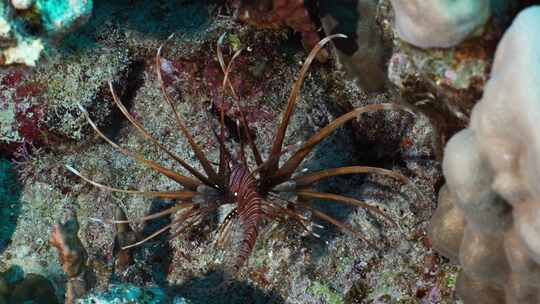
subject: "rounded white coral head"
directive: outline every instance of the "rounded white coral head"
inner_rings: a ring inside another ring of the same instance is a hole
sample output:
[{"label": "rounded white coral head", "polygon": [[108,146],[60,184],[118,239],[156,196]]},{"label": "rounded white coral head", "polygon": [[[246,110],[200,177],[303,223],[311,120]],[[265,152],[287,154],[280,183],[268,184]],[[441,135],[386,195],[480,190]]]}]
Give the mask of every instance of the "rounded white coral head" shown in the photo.
[{"label": "rounded white coral head", "polygon": [[512,25],[505,33],[497,48],[490,79],[485,88],[483,97],[473,110],[470,129],[475,133],[480,153],[487,161],[493,172],[492,190],[505,199],[514,209],[513,214],[516,230],[534,259],[540,263],[540,242],[538,236],[540,232],[540,36],[537,32],[540,28],[540,6],[533,6],[521,12],[515,19]]},{"label": "rounded white coral head", "polygon": [[494,189],[512,204],[517,200],[525,200],[525,196],[537,197],[540,208],[540,37],[537,32],[540,27],[540,5],[525,10],[518,15],[512,25],[504,35],[497,49],[490,80],[487,84],[482,99],[474,108],[471,121],[471,127],[477,135],[481,150],[487,157],[495,172]]},{"label": "rounded white coral head", "polygon": [[30,9],[33,5],[35,1],[36,0],[11,0],[11,3],[14,8],[18,10],[25,10]]},{"label": "rounded white coral head", "polygon": [[482,28],[491,15],[490,0],[391,0],[395,15],[395,20],[396,30],[400,38],[416,46],[424,48],[439,47],[445,48],[455,46]]}]

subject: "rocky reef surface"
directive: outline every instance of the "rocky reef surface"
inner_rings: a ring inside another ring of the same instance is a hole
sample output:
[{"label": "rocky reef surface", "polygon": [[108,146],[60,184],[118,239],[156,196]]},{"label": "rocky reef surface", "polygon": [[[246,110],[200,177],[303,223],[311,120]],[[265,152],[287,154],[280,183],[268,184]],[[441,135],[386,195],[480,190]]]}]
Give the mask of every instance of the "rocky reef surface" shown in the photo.
[{"label": "rocky reef surface", "polygon": [[[0,303],[11,296],[2,288],[19,285],[31,274],[41,275],[53,284],[58,301],[63,301],[68,280],[58,259],[58,250],[47,241],[56,222],[75,211],[79,227],[78,237],[86,252],[93,290],[82,303],[128,298],[130,293],[167,303],[223,303],[224,296],[233,303],[455,303],[454,290],[458,268],[433,251],[426,232],[442,180],[440,151],[445,139],[468,122],[467,118],[486,81],[494,48],[506,23],[488,23],[486,32],[451,49],[420,49],[401,40],[393,30],[394,15],[389,1],[378,1],[376,15],[368,18],[380,26],[379,40],[387,44],[388,80],[385,92],[366,94],[359,83],[339,70],[334,56],[313,65],[303,86],[284,144],[292,147],[355,106],[401,100],[421,109],[415,116],[400,111],[372,112],[345,126],[319,145],[297,172],[351,165],[369,165],[394,170],[410,178],[409,185],[373,174],[333,178],[318,185],[320,190],[349,195],[384,208],[399,225],[390,227],[366,211],[322,201],[316,207],[361,230],[377,247],[371,248],[357,238],[324,223],[319,238],[301,235],[293,222],[270,223],[263,228],[251,256],[227,291],[204,292],[220,284],[224,251],[215,247],[219,224],[228,210],[220,210],[216,217],[167,242],[167,234],[120,255],[117,248],[120,232],[148,235],[167,224],[170,219],[135,224],[123,230],[108,222],[119,207],[130,220],[170,207],[173,202],[99,190],[66,170],[68,164],[95,181],[122,189],[173,190],[176,184],[125,156],[95,135],[77,106],[84,107],[99,127],[116,143],[164,165],[173,166],[175,162],[149,141],[145,141],[113,105],[108,80],[130,112],[153,136],[195,168],[201,169],[185,138],[178,133],[172,113],[164,101],[157,78],[154,57],[159,46],[165,41],[160,68],[177,108],[209,159],[216,162],[219,150],[211,129],[218,130],[217,113],[223,76],[216,55],[216,43],[222,35],[226,61],[236,50],[244,48],[230,77],[244,105],[244,110],[253,128],[256,143],[267,156],[293,82],[307,54],[301,38],[285,27],[259,29],[235,21],[228,5],[206,1],[94,1],[92,18],[76,31],[67,34],[54,52],[33,69],[17,65],[0,70],[0,215],[8,220],[0,225]],[[234,121],[240,115],[232,108],[227,108],[229,145],[238,145]],[[341,64],[354,64],[355,60],[344,60],[348,54],[340,48]]]}]

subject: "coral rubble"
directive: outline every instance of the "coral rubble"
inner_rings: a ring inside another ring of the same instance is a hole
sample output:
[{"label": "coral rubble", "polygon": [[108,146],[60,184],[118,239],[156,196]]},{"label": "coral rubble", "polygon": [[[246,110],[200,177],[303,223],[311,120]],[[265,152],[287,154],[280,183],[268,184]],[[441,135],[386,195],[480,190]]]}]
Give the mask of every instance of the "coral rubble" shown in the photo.
[{"label": "coral rubble", "polygon": [[540,6],[533,6],[521,12],[504,35],[497,49],[490,79],[486,85],[483,97],[474,108],[469,127],[453,136],[445,150],[443,169],[448,184],[440,193],[439,207],[431,223],[431,231],[434,247],[453,260],[459,260],[463,268],[457,283],[458,292],[466,303],[537,303],[540,299],[540,246],[538,240],[539,222],[539,196],[538,187],[540,159],[540,134],[537,127],[540,120],[540,61],[538,55],[540,51],[540,38],[533,32],[540,27]]}]

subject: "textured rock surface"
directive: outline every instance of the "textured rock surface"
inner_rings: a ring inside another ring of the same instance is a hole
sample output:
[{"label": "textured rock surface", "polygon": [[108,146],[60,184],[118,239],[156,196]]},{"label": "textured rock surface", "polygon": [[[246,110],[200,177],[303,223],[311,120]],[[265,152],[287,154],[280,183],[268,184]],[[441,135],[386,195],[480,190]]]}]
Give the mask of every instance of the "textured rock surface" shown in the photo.
[{"label": "textured rock surface", "polygon": [[110,98],[106,93],[108,89],[107,81],[112,80],[121,85],[125,85],[131,62],[126,49],[96,45],[89,49],[80,49],[73,53],[67,51],[49,60],[33,70],[17,67],[0,70],[0,151],[13,152],[25,144],[42,145],[56,145],[67,140],[81,140],[90,134],[89,129],[84,120],[76,115],[78,103],[92,110],[96,115],[98,125],[109,124],[113,114]]},{"label": "textured rock surface", "polygon": [[[316,25],[311,18],[307,5],[302,1],[286,0],[258,1],[248,2],[250,1],[232,0],[232,5],[236,10],[235,14],[240,21],[248,23],[260,28],[278,29],[287,26],[291,28],[302,36],[302,43],[306,50],[311,50],[318,42],[321,38],[318,36]],[[318,54],[317,58],[322,62],[328,60],[328,53],[324,50]]]},{"label": "textured rock surface", "polygon": [[[530,33],[540,26],[540,5],[525,10],[518,15],[498,46],[491,76],[481,100],[474,108],[469,128],[457,133],[447,145],[443,167],[448,187],[440,196],[452,201],[453,208],[448,208],[448,202],[442,202],[432,223],[434,246],[454,258],[458,255],[463,268],[459,281],[468,283],[458,284],[458,291],[467,303],[476,303],[477,294],[483,294],[488,299],[509,303],[537,303],[540,297],[538,286],[540,254],[538,238],[538,211],[539,197],[538,192],[540,137],[537,126],[540,115],[540,61],[538,57],[540,50],[540,39]],[[464,229],[446,225],[447,229],[440,229],[447,222],[465,223]],[[463,238],[458,247],[455,238]],[[505,295],[505,302],[501,300],[501,294]],[[455,207],[462,212],[452,212]]]}]

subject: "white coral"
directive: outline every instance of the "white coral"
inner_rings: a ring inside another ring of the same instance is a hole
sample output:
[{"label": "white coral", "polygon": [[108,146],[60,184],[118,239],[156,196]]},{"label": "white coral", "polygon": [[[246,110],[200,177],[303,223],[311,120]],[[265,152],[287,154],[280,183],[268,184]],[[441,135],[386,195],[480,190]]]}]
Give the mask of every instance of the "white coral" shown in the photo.
[{"label": "white coral", "polygon": [[457,45],[483,26],[490,16],[491,12],[490,4],[490,0],[391,0],[395,15],[396,30],[400,38],[416,46],[425,48],[438,47],[451,47]]},{"label": "white coral", "polygon": [[[536,32],[540,27],[540,6],[534,6],[520,13],[504,35],[498,46],[490,79],[487,84],[482,98],[473,109],[469,128],[461,131],[450,140],[445,150],[443,169],[449,191],[441,193],[441,197],[452,200],[453,206],[461,212],[452,214],[442,209],[438,210],[432,225],[434,245],[455,258],[458,252],[463,271],[458,282],[458,288],[466,303],[479,303],[478,295],[482,294],[491,303],[539,303],[540,299],[540,100],[540,37]],[[437,228],[447,222],[462,223],[457,217],[465,218],[465,227],[460,229],[453,227],[443,230]],[[459,234],[462,239],[460,244],[454,241]],[[451,242],[454,248],[448,249]]]},{"label": "white coral", "polygon": [[27,40],[20,42],[14,47],[8,48],[2,51],[5,60],[5,64],[10,64],[17,63],[24,64],[28,66],[35,66],[35,65],[39,59],[41,54],[44,49],[44,46],[41,39],[33,39],[31,40]]}]

